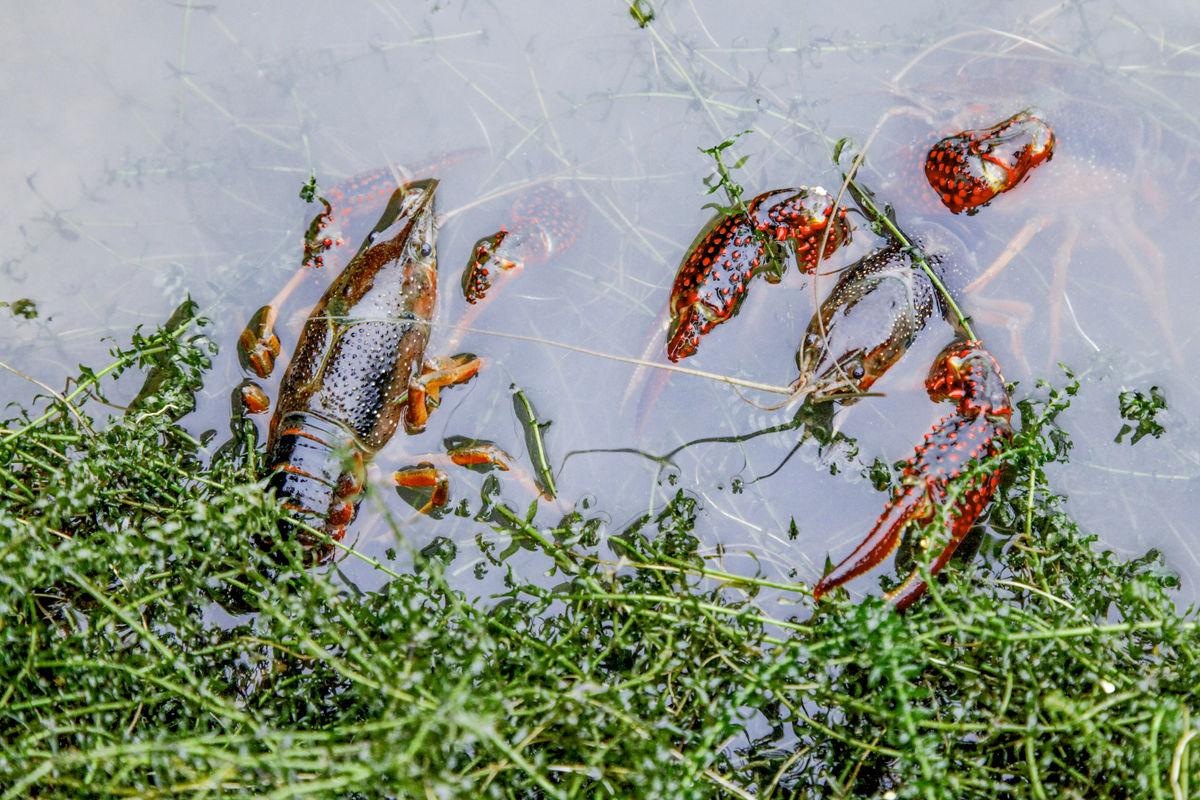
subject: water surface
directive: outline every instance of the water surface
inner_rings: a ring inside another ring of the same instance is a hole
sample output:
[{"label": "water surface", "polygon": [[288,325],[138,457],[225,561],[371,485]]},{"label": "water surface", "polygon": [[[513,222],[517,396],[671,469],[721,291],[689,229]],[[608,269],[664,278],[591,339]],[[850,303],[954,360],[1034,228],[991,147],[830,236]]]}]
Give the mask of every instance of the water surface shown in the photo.
[{"label": "water surface", "polygon": [[[297,195],[310,173],[325,187],[372,168],[435,169],[440,177],[442,294],[431,353],[458,337],[447,327],[465,311],[457,280],[473,241],[501,226],[519,189],[544,183],[574,195],[584,212],[580,237],[550,262],[529,270],[471,326],[545,341],[469,332],[455,346],[483,355],[488,367],[469,387],[451,390],[422,437],[397,436],[376,460],[376,492],[350,533],[360,550],[402,562],[439,535],[458,542],[455,570],[467,590],[487,594],[500,578],[478,552],[495,534],[470,519],[417,517],[391,490],[386,476],[456,434],[493,439],[526,465],[524,438],[512,412],[509,386],[521,386],[553,425],[546,434],[564,511],[586,498],[614,531],[681,489],[702,500],[698,532],[713,563],[733,572],[814,580],[827,555],[844,556],[871,526],[885,499],[860,474],[873,460],[900,461],[944,410],[929,403],[920,384],[931,359],[952,336],[948,326],[933,323],[870,398],[839,414],[837,424],[858,450],[799,445],[795,432],[688,448],[668,468],[635,453],[571,451],[630,448],[660,454],[694,438],[753,431],[792,418],[776,397],[676,374],[658,389],[649,371],[556,344],[662,362],[662,319],[675,268],[711,212],[702,208],[712,161],[698,151],[746,130],[734,150],[750,158],[734,175],[751,193],[796,184],[839,185],[831,144],[843,135],[870,146],[863,177],[896,205],[902,223],[961,242],[963,285],[1004,257],[1009,266],[962,303],[1022,397],[1039,378],[1062,384],[1061,360],[1082,377],[1082,392],[1064,421],[1077,443],[1072,462],[1052,476],[1082,526],[1125,555],[1159,547],[1184,581],[1183,599],[1196,599],[1200,551],[1188,522],[1198,514],[1194,309],[1200,297],[1194,254],[1200,171],[1200,18],[1188,2],[1019,2],[976,6],[930,1],[889,8],[870,2],[731,15],[728,3],[656,2],[654,22],[640,29],[622,3],[491,4],[478,2],[378,3],[332,13],[328,3],[112,5],[99,17],[23,5],[1,32],[9,137],[0,172],[14,211],[2,222],[8,253],[0,263],[0,299],[34,298],[41,314],[29,321],[0,312],[0,351],[9,366],[57,387],[78,363],[102,365],[112,338],[123,343],[134,326],[162,321],[187,293],[199,302],[222,349],[190,429],[227,431],[230,390],[244,377],[232,347],[244,323],[297,270],[303,229],[313,212]],[[937,207],[918,170],[923,148],[950,131],[992,123],[1030,104],[1041,108],[1059,135],[1059,151],[1028,182],[973,218],[954,218]],[[739,317],[710,335],[689,367],[779,386],[794,380],[794,349],[831,276],[802,281],[794,271],[778,287],[757,282]],[[1170,404],[1164,438],[1117,444],[1119,391],[1161,386]],[[315,273],[283,313],[284,350],[290,352],[306,309],[331,274]],[[3,371],[0,393],[25,401],[41,390],[23,378]],[[879,244],[863,229],[831,266],[840,268]],[[450,474],[455,499],[476,498],[481,477],[461,470]],[[344,577],[367,587],[378,579],[351,558],[338,564]],[[522,509],[532,498],[519,481],[508,480],[504,495]],[[522,551],[512,561],[519,569],[542,570],[548,562]],[[399,544],[380,510],[401,520]],[[133,397],[133,375],[112,398]],[[552,523],[561,510],[544,506],[540,522]]]}]

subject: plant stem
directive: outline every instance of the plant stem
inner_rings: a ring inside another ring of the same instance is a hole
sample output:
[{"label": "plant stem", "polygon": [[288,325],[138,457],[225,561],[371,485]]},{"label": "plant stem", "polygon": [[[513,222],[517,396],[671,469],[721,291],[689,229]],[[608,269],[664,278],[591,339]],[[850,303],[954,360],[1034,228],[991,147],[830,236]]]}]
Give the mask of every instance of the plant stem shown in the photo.
[{"label": "plant stem", "polygon": [[920,268],[924,271],[941,295],[956,318],[958,323],[971,340],[978,341],[978,338],[952,295],[930,265],[923,251],[884,213],[879,209],[870,196],[855,179],[855,174],[862,160],[856,160],[845,177],[846,182],[856,203],[865,215],[888,230],[889,234],[907,251]]}]

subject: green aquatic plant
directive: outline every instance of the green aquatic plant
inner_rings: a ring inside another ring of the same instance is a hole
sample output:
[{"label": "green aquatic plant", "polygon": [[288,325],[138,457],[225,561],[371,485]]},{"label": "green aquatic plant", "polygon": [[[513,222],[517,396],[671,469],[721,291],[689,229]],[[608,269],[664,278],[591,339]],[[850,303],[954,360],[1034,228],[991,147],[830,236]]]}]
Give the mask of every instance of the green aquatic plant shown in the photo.
[{"label": "green aquatic plant", "polygon": [[309,177],[301,187],[299,191],[299,197],[307,203],[312,203],[317,199],[318,185],[316,175],[311,173]]},{"label": "green aquatic plant", "polygon": [[[708,195],[713,195],[720,191],[724,192],[726,203],[712,202],[704,204],[703,208],[711,208],[722,216],[749,215],[749,208],[743,197],[745,189],[733,176],[732,171],[741,169],[749,159],[748,155],[738,157],[730,164],[725,164],[725,153],[742,137],[753,132],[749,130],[744,130],[709,148],[699,148],[701,153],[712,158],[714,163],[714,172],[703,180]],[[763,247],[764,263],[755,273],[765,276],[770,282],[775,283],[781,279],[786,269],[785,254],[780,244],[767,230],[752,226],[751,230]]]},{"label": "green aquatic plant", "polygon": [[1167,402],[1159,386],[1151,386],[1147,394],[1136,390],[1122,391],[1118,397],[1118,408],[1121,418],[1128,421],[1121,427],[1114,441],[1120,444],[1127,434],[1132,434],[1129,441],[1132,446],[1148,435],[1159,438],[1165,433],[1165,428],[1156,418],[1158,412],[1167,410]]},{"label": "green aquatic plant", "polygon": [[634,0],[629,5],[629,14],[633,18],[640,28],[646,28],[655,18],[655,13],[651,4],[645,0]]},{"label": "green aquatic plant", "polygon": [[[259,482],[253,438],[236,420],[227,443],[193,436],[175,418],[204,379],[212,347],[190,317],[115,349],[109,367],[82,370],[67,392],[40,398],[4,423],[0,432],[0,798],[169,796],[578,798],[979,797],[1193,797],[1199,786],[1200,638],[1195,617],[1175,608],[1173,577],[1155,554],[1124,561],[1079,530],[1049,486],[1045,467],[1069,457],[1070,441],[1057,425],[1076,388],[1042,384],[1022,400],[1005,486],[979,563],[944,570],[926,599],[901,616],[877,598],[856,603],[841,591],[813,608],[805,584],[720,570],[703,557],[695,526],[704,506],[686,492],[619,531],[587,508],[547,522],[545,509],[516,513],[490,487],[467,509],[491,541],[478,568],[504,577],[501,595],[473,600],[446,578],[460,548],[445,540],[418,543],[415,572],[344,549],[379,572],[381,587],[363,595],[344,585],[330,569],[306,567],[297,543],[274,541],[282,510]],[[134,389],[137,368],[162,376],[129,413],[113,415],[108,405]],[[521,572],[502,556],[505,549],[524,551],[541,565]]]},{"label": "green aquatic plant", "polygon": [[35,319],[38,315],[38,310],[35,301],[28,298],[22,298],[10,302],[6,301],[0,301],[0,308],[7,308],[10,313],[15,317],[20,317],[28,320]]},{"label": "green aquatic plant", "polygon": [[732,170],[740,169],[748,160],[750,156],[741,156],[731,164],[725,164],[724,153],[734,146],[736,140],[752,131],[746,130],[738,133],[709,148],[699,148],[700,152],[711,157],[714,162],[714,173],[703,180],[707,194],[711,195],[723,190],[726,198],[726,204],[713,202],[705,205],[704,208],[711,208],[723,215],[746,214],[748,209],[743,199],[744,189],[732,176]]}]

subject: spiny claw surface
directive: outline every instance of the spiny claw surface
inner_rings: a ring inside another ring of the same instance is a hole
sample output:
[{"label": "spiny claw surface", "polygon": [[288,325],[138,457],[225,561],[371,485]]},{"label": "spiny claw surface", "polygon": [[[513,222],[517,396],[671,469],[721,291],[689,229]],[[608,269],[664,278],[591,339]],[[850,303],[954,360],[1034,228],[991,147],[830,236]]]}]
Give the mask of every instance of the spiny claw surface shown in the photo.
[{"label": "spiny claw surface", "polygon": [[849,241],[851,232],[844,208],[840,208],[834,216],[834,198],[821,187],[777,190],[760,195],[752,201],[750,208],[756,227],[790,246],[802,271],[808,273],[815,271],[819,261],[830,256],[843,244]]},{"label": "spiny claw surface", "polygon": [[507,229],[502,229],[478,240],[473,248],[471,257],[462,275],[462,288],[464,297],[468,303],[473,304],[484,299],[493,282],[493,270],[507,270],[520,269],[524,265],[512,257],[502,245],[510,238]]},{"label": "spiny claw surface", "polygon": [[695,353],[701,338],[713,328],[734,316],[740,308],[749,282],[764,260],[762,243],[757,239],[749,218],[744,213],[718,217],[702,232],[690,249],[676,275],[669,302],[671,325],[668,335],[667,354],[671,361],[676,362]]},{"label": "spiny claw surface", "polygon": [[737,314],[747,294],[750,281],[759,274],[770,279],[771,258],[767,252],[768,240],[785,243],[792,249],[802,270],[808,272],[815,269],[818,253],[827,258],[849,239],[850,229],[842,209],[834,216],[832,198],[820,187],[801,187],[764,192],[750,202],[745,213],[721,215],[712,220],[691,245],[676,274],[669,301],[670,324],[666,349],[668,358],[676,362],[693,354],[705,334]]},{"label": "spiny claw surface", "polygon": [[969,130],[944,138],[932,147],[926,159],[925,172],[928,180],[945,206],[955,214],[965,211],[972,215],[1001,193],[1011,190],[1035,167],[1052,157],[1055,144],[1054,132],[1046,123],[1029,110],[1024,110],[990,128]]},{"label": "spiny claw surface", "polygon": [[[956,496],[947,521],[948,540],[932,563],[930,571],[935,575],[948,561],[989,503],[1001,479],[999,469],[963,479],[979,462],[1001,453],[1011,439],[1011,404],[996,361],[978,342],[957,342],[943,350],[934,363],[925,385],[932,400],[955,400],[956,410],[936,423],[904,467],[897,490],[865,540],[816,584],[813,597],[818,598],[878,565],[895,550],[908,526],[923,528],[934,522],[951,496],[951,481],[966,479],[968,485],[955,489]],[[915,569],[889,596],[901,611],[923,595],[926,586]]]}]

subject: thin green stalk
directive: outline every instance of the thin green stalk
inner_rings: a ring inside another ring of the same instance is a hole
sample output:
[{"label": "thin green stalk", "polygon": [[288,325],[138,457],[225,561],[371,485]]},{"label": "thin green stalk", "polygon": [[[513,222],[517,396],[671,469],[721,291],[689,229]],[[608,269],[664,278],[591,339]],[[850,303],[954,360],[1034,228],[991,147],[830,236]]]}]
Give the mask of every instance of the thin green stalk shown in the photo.
[{"label": "thin green stalk", "polygon": [[[139,358],[169,350],[165,344],[159,346],[125,354],[110,365],[86,377],[80,381],[74,390],[64,396],[60,402],[66,402],[69,406],[72,401],[93,384],[98,383],[100,379],[116,370],[124,368]],[[4,445],[40,425],[52,417],[58,411],[56,402],[44,413],[21,428],[11,432],[0,441],[0,445]],[[183,333],[182,327],[177,333]]]},{"label": "thin green stalk", "polygon": [[895,222],[876,205],[869,192],[865,191],[854,177],[861,163],[862,158],[856,158],[845,178],[846,184],[851,190],[851,194],[863,213],[876,223],[884,227],[896,241],[913,259],[929,278],[955,316],[959,324],[970,339],[978,341],[978,338],[952,295],[928,262],[923,252],[898,226]]},{"label": "thin green stalk", "polygon": [[513,392],[513,401],[516,414],[524,430],[529,453],[541,488],[548,499],[554,499],[557,493],[552,469],[546,452],[542,430],[549,426],[550,422],[540,420],[531,402],[522,390],[514,386],[509,387]]}]

